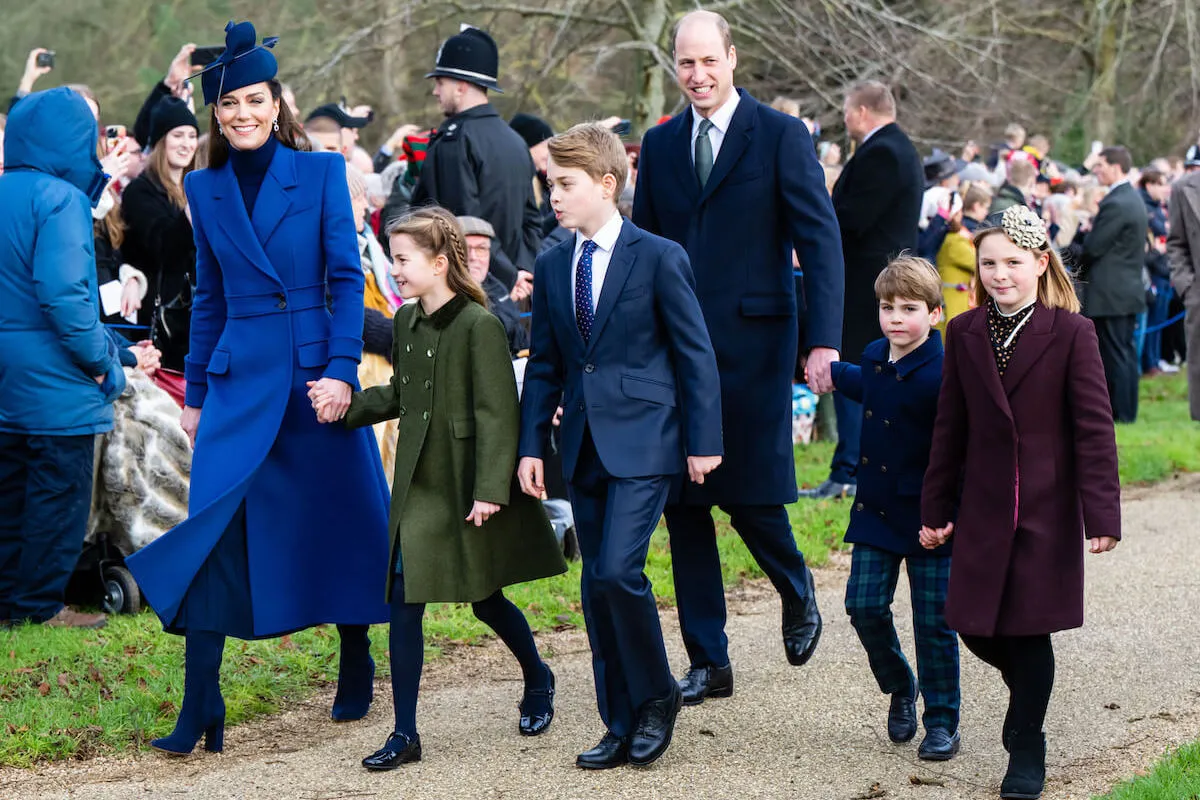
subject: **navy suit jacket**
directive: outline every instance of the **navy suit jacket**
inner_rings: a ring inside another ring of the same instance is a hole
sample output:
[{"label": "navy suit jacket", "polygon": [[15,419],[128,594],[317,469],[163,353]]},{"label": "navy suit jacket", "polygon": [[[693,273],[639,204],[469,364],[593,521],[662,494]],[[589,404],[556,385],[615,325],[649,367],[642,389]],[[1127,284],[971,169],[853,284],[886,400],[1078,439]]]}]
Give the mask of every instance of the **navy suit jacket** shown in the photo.
[{"label": "navy suit jacket", "polygon": [[536,258],[532,313],[531,350],[524,377],[520,456],[542,458],[551,420],[560,401],[564,409],[560,437],[564,476],[569,482],[574,472],[587,426],[605,470],[616,478],[649,477],[682,473],[687,455],[722,455],[719,375],[710,340],[697,299],[687,255],[679,245],[642,231],[625,219],[602,286],[589,341],[586,345],[576,323],[572,277],[575,243],[574,236]]},{"label": "navy suit jacket", "polygon": [[837,361],[832,373],[837,390],[853,401],[863,404],[861,459],[858,469],[858,488],[844,541],[870,545],[900,555],[950,555],[951,542],[931,551],[923,548],[919,543],[921,490],[929,459],[941,383],[944,352],[940,334],[935,329],[925,343],[895,363],[889,363],[890,342],[884,337],[869,344],[862,355],[861,366]]},{"label": "navy suit jacket", "polygon": [[792,429],[791,382],[796,368],[799,323],[792,260],[793,246],[803,267],[807,310],[806,345],[840,349],[843,305],[843,264],[838,225],[810,137],[800,120],[775,112],[743,91],[706,185],[701,189],[694,173],[691,138],[694,112],[690,109],[645,133],[632,219],[640,227],[684,245],[695,273],[698,298],[712,335],[721,377],[726,455],[722,466],[701,486],[688,486],[683,501],[702,504],[782,504],[796,500]]}]

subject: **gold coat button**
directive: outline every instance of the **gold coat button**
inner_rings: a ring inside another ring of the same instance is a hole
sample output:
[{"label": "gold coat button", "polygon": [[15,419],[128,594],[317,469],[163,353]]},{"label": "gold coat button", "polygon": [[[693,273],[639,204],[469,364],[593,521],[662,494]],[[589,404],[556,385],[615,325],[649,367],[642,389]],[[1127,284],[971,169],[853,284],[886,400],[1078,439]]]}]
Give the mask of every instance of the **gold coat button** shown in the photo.
[{"label": "gold coat button", "polygon": [[432,381],[428,379],[424,381],[424,388],[429,391],[432,387]]},{"label": "gold coat button", "polygon": [[423,415],[423,420],[428,421],[430,417],[430,412],[428,411],[424,411],[422,417]]},{"label": "gold coat button", "polygon": [[431,349],[427,349],[426,353],[427,357],[432,358],[435,352]]},{"label": "gold coat button", "polygon": [[401,383],[405,385],[409,384],[410,380],[409,376],[406,375],[401,377]]},{"label": "gold coat button", "polygon": [[406,345],[406,347],[405,352],[410,353],[413,351],[413,347],[411,343]]},{"label": "gold coat button", "polygon": [[402,405],[399,409],[399,413],[401,417],[406,415],[406,407]]}]

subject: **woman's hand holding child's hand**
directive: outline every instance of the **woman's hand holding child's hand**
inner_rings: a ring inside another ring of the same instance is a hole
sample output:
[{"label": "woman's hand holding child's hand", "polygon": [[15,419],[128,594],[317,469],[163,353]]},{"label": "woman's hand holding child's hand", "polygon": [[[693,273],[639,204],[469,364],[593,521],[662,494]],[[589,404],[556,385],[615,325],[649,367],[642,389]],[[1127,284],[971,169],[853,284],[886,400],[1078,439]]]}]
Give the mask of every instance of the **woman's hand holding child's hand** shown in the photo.
[{"label": "woman's hand holding child's hand", "polygon": [[933,549],[943,544],[949,539],[953,532],[954,528],[954,523],[950,522],[945,527],[939,528],[932,528],[928,526],[923,526],[920,535],[920,542],[923,547],[927,549]]},{"label": "woman's hand holding child's hand", "polygon": [[306,384],[309,389],[308,396],[320,423],[331,423],[343,419],[349,408],[352,394],[352,390],[349,384],[335,379],[323,378],[318,381],[310,381]]},{"label": "woman's hand holding child's hand", "polygon": [[481,527],[491,516],[502,510],[500,505],[488,502],[476,500],[473,505],[471,511],[466,518],[466,521],[471,522],[477,527]]}]

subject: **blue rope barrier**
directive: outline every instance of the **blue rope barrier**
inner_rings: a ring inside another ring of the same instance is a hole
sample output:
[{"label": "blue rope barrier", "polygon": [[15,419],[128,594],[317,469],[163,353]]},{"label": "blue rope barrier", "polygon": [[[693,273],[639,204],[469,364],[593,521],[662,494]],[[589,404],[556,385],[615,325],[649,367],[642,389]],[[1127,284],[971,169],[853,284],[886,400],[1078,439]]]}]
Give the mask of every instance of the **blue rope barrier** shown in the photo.
[{"label": "blue rope barrier", "polygon": [[116,330],[136,330],[149,332],[150,326],[134,325],[108,324],[106,327]]},{"label": "blue rope barrier", "polygon": [[1185,318],[1186,312],[1181,312],[1169,319],[1152,327],[1148,327],[1144,332],[1146,334],[1154,333],[1171,326]]}]

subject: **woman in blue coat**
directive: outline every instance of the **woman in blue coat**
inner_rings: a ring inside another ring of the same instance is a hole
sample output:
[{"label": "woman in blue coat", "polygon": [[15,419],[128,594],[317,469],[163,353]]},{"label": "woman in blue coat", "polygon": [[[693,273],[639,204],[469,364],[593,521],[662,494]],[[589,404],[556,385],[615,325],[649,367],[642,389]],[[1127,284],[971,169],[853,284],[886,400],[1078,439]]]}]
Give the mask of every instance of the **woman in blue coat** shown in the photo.
[{"label": "woman in blue coat", "polygon": [[259,46],[251,23],[228,24],[225,52],[201,77],[205,102],[213,105],[208,169],[190,173],[184,184],[196,243],[197,285],[185,373],[187,388],[182,423],[195,443],[189,519],[130,559],[128,565],[168,631],[187,635],[184,702],[174,734],[151,745],[168,753],[189,753],[203,735],[208,751],[222,749],[224,707],[217,679],[226,635],[246,639],[272,637],[323,623],[336,623],[341,637],[339,686],[333,709],[334,720],[361,719],[372,700],[374,669],[368,650],[367,625],[387,621],[388,609],[382,600],[388,579],[388,493],[373,435],[320,424],[307,398],[309,380],[323,384],[338,400],[326,413],[343,414],[355,387],[362,346],[363,282],[343,158],[335,154],[301,152],[304,135],[281,98],[271,38]]}]

